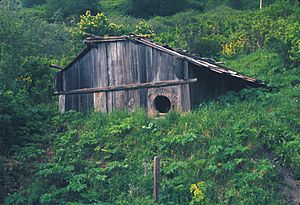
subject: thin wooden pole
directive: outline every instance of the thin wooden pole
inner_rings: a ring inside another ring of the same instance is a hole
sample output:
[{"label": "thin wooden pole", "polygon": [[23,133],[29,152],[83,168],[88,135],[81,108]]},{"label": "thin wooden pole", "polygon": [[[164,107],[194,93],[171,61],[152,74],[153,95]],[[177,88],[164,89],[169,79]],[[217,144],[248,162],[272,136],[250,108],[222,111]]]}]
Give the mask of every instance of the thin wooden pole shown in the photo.
[{"label": "thin wooden pole", "polygon": [[132,90],[145,88],[149,88],[162,87],[175,85],[188,84],[189,84],[197,82],[197,78],[192,78],[194,79],[178,80],[169,80],[154,82],[141,83],[129,84],[113,86],[100,87],[90,88],[85,88],[73,90],[66,91],[60,92],[56,92],[53,94],[58,95],[62,95],[79,94],[83,94],[101,92],[124,91],[122,90]]},{"label": "thin wooden pole", "polygon": [[261,11],[262,7],[263,2],[262,1],[264,0],[260,0],[260,9]]},{"label": "thin wooden pole", "polygon": [[157,203],[159,198],[158,199],[159,195],[159,191],[160,177],[160,158],[156,156],[154,158],[154,188],[153,193],[154,199],[154,203]]},{"label": "thin wooden pole", "polygon": [[51,63],[50,67],[55,68],[61,70],[63,69],[63,67],[58,65],[52,64]]}]

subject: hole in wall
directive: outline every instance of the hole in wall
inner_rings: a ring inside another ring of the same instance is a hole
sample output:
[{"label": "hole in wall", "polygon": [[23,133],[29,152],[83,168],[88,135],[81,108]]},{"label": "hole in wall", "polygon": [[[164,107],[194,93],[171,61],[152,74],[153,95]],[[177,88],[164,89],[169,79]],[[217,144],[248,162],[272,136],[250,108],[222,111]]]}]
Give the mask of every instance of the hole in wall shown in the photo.
[{"label": "hole in wall", "polygon": [[154,105],[157,111],[161,113],[168,113],[170,111],[171,107],[171,102],[168,97],[160,95],[154,98]]}]

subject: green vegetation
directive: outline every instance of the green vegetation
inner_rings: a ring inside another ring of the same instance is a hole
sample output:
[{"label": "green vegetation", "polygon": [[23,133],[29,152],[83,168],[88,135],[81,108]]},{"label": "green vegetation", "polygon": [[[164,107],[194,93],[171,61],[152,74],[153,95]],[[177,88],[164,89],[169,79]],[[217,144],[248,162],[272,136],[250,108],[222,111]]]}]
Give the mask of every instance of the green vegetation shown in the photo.
[{"label": "green vegetation", "polygon": [[[282,167],[289,171],[296,181],[300,181],[300,68],[300,38],[299,5],[293,1],[265,1],[263,10],[258,10],[258,1],[215,0],[199,1],[195,0],[177,1],[162,0],[153,5],[146,1],[133,0],[71,1],[41,0],[21,0],[22,4],[8,0],[0,2],[0,177],[0,204],[18,204],[152,204],[153,156],[160,156],[162,177],[161,183],[160,204],[289,204],[282,189],[283,178],[279,171]],[[65,64],[76,55],[83,46],[81,42],[85,31],[100,35],[145,34],[164,44],[189,50],[201,56],[217,58],[225,62],[226,66],[262,80],[271,86],[272,90],[256,89],[245,89],[238,93],[231,92],[209,103],[201,105],[191,113],[183,114],[171,112],[164,118],[150,118],[141,110],[131,113],[120,111],[109,114],[93,113],[86,115],[72,111],[62,115],[58,113],[57,100],[52,94],[52,76],[55,71],[49,68],[50,63]],[[185,2],[185,6],[180,6],[180,2]],[[136,18],[143,16],[146,20]]]}]

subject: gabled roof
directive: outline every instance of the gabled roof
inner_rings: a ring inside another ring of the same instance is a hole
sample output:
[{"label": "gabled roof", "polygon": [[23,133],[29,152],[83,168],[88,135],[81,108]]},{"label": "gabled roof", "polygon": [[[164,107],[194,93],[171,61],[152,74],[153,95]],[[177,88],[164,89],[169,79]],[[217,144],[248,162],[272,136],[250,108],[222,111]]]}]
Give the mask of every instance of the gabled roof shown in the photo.
[{"label": "gabled roof", "polygon": [[168,46],[164,46],[149,40],[142,36],[130,35],[126,36],[122,36],[102,37],[92,35],[92,37],[87,37],[84,41],[88,46],[71,62],[63,68],[63,70],[67,69],[90,50],[93,48],[92,44],[103,42],[107,42],[124,41],[128,40],[138,44],[143,44],[159,50],[163,52],[167,53],[183,60],[185,60],[201,68],[207,69],[214,72],[219,74],[226,75],[236,78],[238,78],[242,80],[250,83],[258,87],[268,87],[266,84],[254,78],[249,77],[231,69],[225,67],[221,65],[212,59],[208,58],[199,57],[188,52],[183,50],[174,50]]}]

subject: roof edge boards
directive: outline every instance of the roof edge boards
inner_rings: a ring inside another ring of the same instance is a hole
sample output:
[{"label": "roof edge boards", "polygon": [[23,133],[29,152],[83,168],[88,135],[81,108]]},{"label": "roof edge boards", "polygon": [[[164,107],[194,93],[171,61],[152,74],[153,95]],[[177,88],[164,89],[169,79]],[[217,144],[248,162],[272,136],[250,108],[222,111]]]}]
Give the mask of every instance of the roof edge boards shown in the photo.
[{"label": "roof edge boards", "polygon": [[263,87],[268,87],[268,85],[254,78],[249,77],[242,74],[238,72],[225,67],[215,62],[211,59],[202,58],[189,53],[184,51],[177,51],[172,49],[172,48],[161,45],[148,40],[145,36],[132,35],[116,36],[106,36],[102,37],[91,34],[87,34],[88,37],[83,42],[88,45],[82,52],[77,55],[75,59],[65,66],[62,70],[66,70],[67,69],[76,62],[91,49],[95,46],[93,46],[94,43],[109,42],[123,41],[128,40],[134,43],[140,43],[146,45],[164,52],[183,60],[185,60],[197,66],[200,66],[208,69],[214,72],[240,79]]},{"label": "roof edge boards", "polygon": [[196,59],[193,57],[189,57],[193,55],[191,54],[187,55],[173,50],[174,49],[169,49],[157,44],[141,39],[134,39],[135,41],[155,48],[164,52],[168,53],[181,59],[186,60],[189,62],[198,66],[202,66],[207,68],[214,72],[227,75],[243,80],[260,85],[264,87],[269,87],[264,83],[254,78],[246,77],[248,76],[243,75],[236,71],[234,71],[223,66],[217,65],[213,64],[215,63],[205,61],[205,60],[198,57]]},{"label": "roof edge boards", "polygon": [[94,42],[104,42],[121,41],[130,39],[139,38],[143,39],[144,38],[148,38],[148,37],[141,35],[137,35],[131,34],[133,35],[129,34],[131,35],[115,36],[98,36],[94,35],[87,37],[84,41],[85,43]]}]

